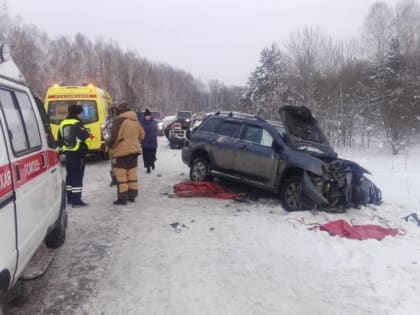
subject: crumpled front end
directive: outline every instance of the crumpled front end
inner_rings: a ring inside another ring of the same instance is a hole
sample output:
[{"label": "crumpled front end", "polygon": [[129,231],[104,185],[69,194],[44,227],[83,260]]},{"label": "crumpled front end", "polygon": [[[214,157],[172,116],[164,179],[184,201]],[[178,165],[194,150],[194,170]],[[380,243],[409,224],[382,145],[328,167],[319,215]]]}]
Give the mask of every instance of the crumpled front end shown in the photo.
[{"label": "crumpled front end", "polygon": [[329,211],[343,211],[351,207],[357,207],[371,203],[377,205],[382,202],[381,190],[370,180],[363,175],[369,172],[357,164],[351,161],[340,159],[336,159],[323,165],[323,176],[318,176],[306,171],[303,176],[303,191],[306,198],[314,207]]}]

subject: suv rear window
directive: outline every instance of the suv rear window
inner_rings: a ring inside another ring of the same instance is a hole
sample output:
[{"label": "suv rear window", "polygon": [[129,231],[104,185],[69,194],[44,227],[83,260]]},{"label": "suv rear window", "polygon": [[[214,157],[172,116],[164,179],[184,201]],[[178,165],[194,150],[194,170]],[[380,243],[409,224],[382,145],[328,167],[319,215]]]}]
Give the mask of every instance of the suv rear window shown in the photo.
[{"label": "suv rear window", "polygon": [[151,112],[153,118],[156,120],[161,120],[161,117],[160,112],[154,111]]},{"label": "suv rear window", "polygon": [[204,132],[212,133],[216,133],[216,130],[220,123],[221,123],[221,119],[211,118],[205,121],[200,128],[199,131]]},{"label": "suv rear window", "polygon": [[192,113],[190,112],[184,112],[180,111],[182,112],[178,112],[177,117],[184,118],[190,118],[192,117]]},{"label": "suv rear window", "polygon": [[217,132],[217,134],[226,136],[234,138],[238,138],[240,135],[242,125],[239,123],[224,121],[218,129]]},{"label": "suv rear window", "polygon": [[266,130],[260,127],[256,126],[248,126],[245,133],[244,138],[244,140],[248,141],[264,146],[271,147],[273,142],[273,139],[270,133]]}]

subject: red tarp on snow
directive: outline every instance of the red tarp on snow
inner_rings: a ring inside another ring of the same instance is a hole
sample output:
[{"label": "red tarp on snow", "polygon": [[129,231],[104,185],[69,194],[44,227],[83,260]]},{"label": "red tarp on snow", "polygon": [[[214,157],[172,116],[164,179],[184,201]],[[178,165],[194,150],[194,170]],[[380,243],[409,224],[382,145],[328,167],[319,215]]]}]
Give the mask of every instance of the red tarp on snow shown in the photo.
[{"label": "red tarp on snow", "polygon": [[335,220],[337,221],[332,221],[314,228],[319,230],[326,231],[333,235],[337,235],[337,236],[360,240],[371,239],[382,240],[384,237],[389,235],[394,236],[399,235],[403,235],[400,230],[391,228],[387,228],[377,225],[367,224],[369,225],[352,225],[343,220]]},{"label": "red tarp on snow", "polygon": [[236,197],[243,196],[243,194],[236,194],[230,193],[223,187],[217,184],[209,182],[183,182],[173,186],[174,191],[177,197],[207,197],[223,199],[232,199]]}]

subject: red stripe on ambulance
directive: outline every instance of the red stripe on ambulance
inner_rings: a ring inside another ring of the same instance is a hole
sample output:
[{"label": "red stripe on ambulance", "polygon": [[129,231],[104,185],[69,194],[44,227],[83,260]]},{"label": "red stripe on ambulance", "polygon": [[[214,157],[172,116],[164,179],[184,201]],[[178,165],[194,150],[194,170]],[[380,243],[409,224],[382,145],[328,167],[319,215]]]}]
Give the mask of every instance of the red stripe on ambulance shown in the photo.
[{"label": "red stripe on ambulance", "polygon": [[9,165],[5,165],[0,167],[0,199],[1,199],[6,196],[12,192],[13,192],[13,188],[12,173]]},{"label": "red stripe on ambulance", "polygon": [[19,188],[20,186],[24,185],[41,174],[45,172],[49,169],[55,166],[59,163],[59,159],[57,153],[51,150],[40,152],[26,158],[21,159],[13,162],[12,165],[12,170],[14,181],[14,185],[15,189]]}]

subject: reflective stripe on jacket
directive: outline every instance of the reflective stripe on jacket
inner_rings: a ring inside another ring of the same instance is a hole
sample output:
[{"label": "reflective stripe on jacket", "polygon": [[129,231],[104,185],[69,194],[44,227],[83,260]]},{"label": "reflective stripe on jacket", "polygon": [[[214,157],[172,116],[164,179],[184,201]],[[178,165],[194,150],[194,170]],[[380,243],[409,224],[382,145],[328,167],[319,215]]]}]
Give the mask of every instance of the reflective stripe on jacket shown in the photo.
[{"label": "reflective stripe on jacket", "polygon": [[[66,118],[60,123],[59,128],[59,133],[58,137],[59,141],[62,151],[67,152],[74,152],[79,151],[81,143],[85,141],[89,135],[88,131],[82,128],[82,124],[79,119],[71,118]],[[65,139],[66,135],[65,134],[65,127],[72,127],[73,134],[71,135],[72,139]],[[75,145],[70,146],[65,142],[73,142]]]}]

